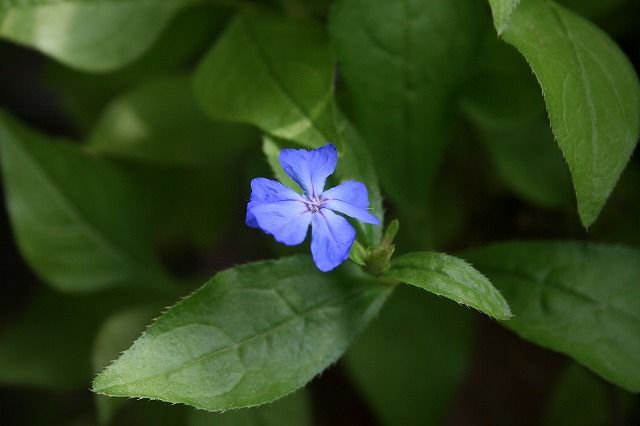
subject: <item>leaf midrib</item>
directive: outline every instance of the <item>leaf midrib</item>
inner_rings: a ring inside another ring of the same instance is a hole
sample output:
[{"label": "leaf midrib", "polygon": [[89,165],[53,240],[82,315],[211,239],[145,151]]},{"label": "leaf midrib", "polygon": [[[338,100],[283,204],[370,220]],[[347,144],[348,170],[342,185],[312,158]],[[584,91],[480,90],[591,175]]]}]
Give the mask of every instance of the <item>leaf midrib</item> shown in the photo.
[{"label": "leaf midrib", "polygon": [[111,241],[93,224],[84,217],[80,212],[59,189],[56,185],[53,184],[54,181],[36,159],[30,155],[29,151],[21,146],[14,135],[10,135],[13,140],[12,146],[19,151],[24,159],[31,163],[37,179],[41,181],[43,186],[47,187],[54,199],[58,199],[63,212],[73,220],[75,224],[85,229],[87,235],[114,257],[118,261],[123,264],[131,267],[135,270],[139,269],[137,263],[131,262],[131,258],[136,259],[136,254],[123,252],[119,246]]},{"label": "leaf midrib", "polygon": [[306,320],[306,318],[317,311],[336,303],[349,300],[357,296],[363,296],[373,290],[371,289],[364,290],[360,289],[359,290],[332,298],[321,303],[314,305],[307,310],[300,313],[293,311],[294,315],[283,321],[259,333],[243,339],[229,346],[204,354],[189,361],[175,368],[163,372],[140,378],[127,382],[116,384],[102,388],[94,388],[94,390],[101,393],[105,393],[110,389],[119,388],[174,373],[206,359],[212,357],[237,349],[246,344],[254,340],[268,336],[293,323],[302,320]]},{"label": "leaf midrib", "polygon": [[[290,103],[300,116],[307,120],[312,128],[324,139],[329,142],[332,139],[319,127],[309,112],[307,112],[286,87],[284,83],[279,77],[271,65],[270,59],[269,59],[253,31],[252,27],[247,23],[245,19],[242,19],[242,28],[247,35],[259,59],[263,64],[269,75],[276,86]],[[323,102],[319,105],[322,110]],[[336,130],[336,136],[339,137],[338,133]]]},{"label": "leaf midrib", "polygon": [[549,288],[572,296],[585,302],[585,304],[589,304],[594,308],[603,306],[611,308],[610,311],[614,312],[631,319],[640,324],[640,318],[637,314],[623,309],[616,305],[609,303],[601,304],[595,297],[590,294],[582,292],[574,288],[568,287],[557,281],[552,281],[545,278],[551,274],[552,270],[547,271],[544,278],[539,278],[522,270],[516,270],[502,269],[496,266],[487,266],[483,265],[479,267],[482,271],[487,271],[488,275],[496,275],[506,277],[513,277],[532,282],[538,287],[543,288]]}]

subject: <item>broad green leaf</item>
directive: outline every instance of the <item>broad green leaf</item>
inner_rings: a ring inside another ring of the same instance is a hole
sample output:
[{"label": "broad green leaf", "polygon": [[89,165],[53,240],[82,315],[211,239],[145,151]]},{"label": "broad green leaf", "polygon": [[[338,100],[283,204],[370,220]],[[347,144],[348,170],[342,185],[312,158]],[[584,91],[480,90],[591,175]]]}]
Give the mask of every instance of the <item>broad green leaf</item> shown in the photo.
[{"label": "broad green leaf", "polygon": [[[334,66],[328,39],[320,26],[311,21],[300,21],[247,10],[235,19],[199,65],[195,79],[195,91],[206,112],[214,119],[252,124],[274,137],[312,148],[335,142],[341,157],[336,174],[340,180],[356,179],[367,185],[373,213],[382,219],[382,204],[375,171],[367,148],[355,130],[338,109],[333,98]],[[380,237],[380,226],[360,225],[368,244],[376,244]]]},{"label": "broad green leaf", "polygon": [[384,273],[385,278],[398,281],[415,286],[474,308],[501,321],[511,318],[511,312],[509,306],[500,293],[487,278],[462,259],[441,253],[429,252],[417,252],[403,255],[392,260],[391,268]]},{"label": "broad green leaf", "polygon": [[64,141],[55,141],[29,130],[4,114],[0,119],[0,145],[3,175],[8,209],[18,247],[32,268],[47,282],[59,289],[72,292],[85,292],[123,285],[130,285],[160,288],[168,285],[169,280],[155,258],[142,218],[136,216],[136,203],[128,181],[110,164],[85,154],[76,147]]},{"label": "broad green leaf", "polygon": [[312,147],[318,147],[330,142],[336,143],[337,137],[332,115],[333,85],[334,74],[332,57],[327,38],[320,26],[311,21],[290,20],[270,14],[247,11],[237,16],[199,65],[195,79],[195,90],[206,112],[215,119],[242,122],[255,125],[274,136]]},{"label": "broad green leaf", "polygon": [[420,208],[422,212],[429,203],[426,198],[430,191],[449,138],[451,119],[455,116],[456,96],[462,84],[469,76],[480,41],[483,28],[483,2],[475,0],[410,0],[406,1],[368,0],[341,0],[336,3],[330,21],[331,33],[336,45],[341,73],[344,77],[352,106],[355,124],[370,147],[383,186],[391,198],[406,208]]},{"label": "broad green leaf", "polygon": [[124,354],[97,377],[92,385],[94,391],[105,395],[139,397],[186,404],[210,411],[216,411],[260,405],[276,400],[298,389],[336,360],[379,309],[390,291],[352,265],[346,265],[335,273],[323,274],[317,271],[307,256],[296,256],[279,260],[254,263],[227,270],[218,274],[200,289],[168,310]]},{"label": "broad green leaf", "polygon": [[573,199],[570,176],[561,152],[555,144],[548,121],[539,87],[526,62],[514,48],[498,41],[493,34],[485,44],[478,67],[479,71],[466,90],[462,105],[465,113],[475,125],[500,177],[510,189],[528,201],[547,208],[564,208],[572,205]]},{"label": "broad green leaf", "polygon": [[219,414],[208,413],[194,410],[190,413],[188,425],[193,426],[287,426],[291,425],[300,426],[312,426],[311,407],[308,392],[301,390],[292,395],[277,401],[271,404],[259,407],[240,410],[235,410]]},{"label": "broad green leaf", "polygon": [[24,1],[0,0],[0,37],[34,48],[72,67],[89,71],[108,71],[129,63],[148,49],[174,15],[181,9],[198,0],[121,0],[117,1],[95,0],[36,0]]},{"label": "broad green leaf", "polygon": [[[496,27],[503,40],[516,47],[529,63],[542,88],[554,135],[567,161],[572,176],[581,220],[586,227],[595,221],[635,148],[640,132],[640,85],[633,67],[617,45],[603,32],[588,21],[549,0],[522,0],[507,20],[496,21]],[[494,19],[504,9],[495,5],[516,2],[493,1]]]},{"label": "broad green leaf", "polygon": [[492,245],[467,252],[466,257],[488,276],[504,295],[513,310],[514,318],[503,324],[524,338],[542,346],[567,354],[605,378],[633,392],[640,392],[640,270],[640,251],[624,247],[583,243],[541,242],[512,242]]},{"label": "broad green leaf", "polygon": [[[148,307],[135,307],[115,314],[106,319],[97,333],[93,347],[92,362],[93,372],[96,373],[102,370],[132,344],[135,339],[143,332],[145,327],[155,314],[155,310]],[[110,424],[114,416],[127,400],[110,398],[100,395],[95,395],[98,422],[102,425]]]},{"label": "broad green leaf", "polygon": [[392,426],[417,426],[442,424],[458,385],[462,382],[470,360],[472,321],[471,311],[460,308],[454,304],[427,294],[418,289],[407,286],[403,286],[396,289],[378,317],[349,350],[345,357],[347,371],[366,398],[370,407],[378,416],[381,425]]},{"label": "broad green leaf", "polygon": [[114,100],[107,108],[94,129],[87,145],[92,151],[102,154],[156,165],[193,167],[224,166],[228,156],[239,152],[253,141],[255,135],[249,128],[230,124],[212,122],[196,105],[191,89],[191,79],[186,76],[170,76],[153,80]]},{"label": "broad green leaf", "polygon": [[175,73],[187,68],[198,58],[210,43],[223,29],[229,17],[229,11],[209,3],[198,3],[179,12],[150,48],[141,56],[131,63],[115,71],[107,73],[89,73],[69,68],[59,63],[50,61],[44,67],[44,82],[54,90],[61,105],[75,126],[84,132],[91,130],[98,118],[114,95],[122,93],[137,85],[142,84],[157,76]]}]

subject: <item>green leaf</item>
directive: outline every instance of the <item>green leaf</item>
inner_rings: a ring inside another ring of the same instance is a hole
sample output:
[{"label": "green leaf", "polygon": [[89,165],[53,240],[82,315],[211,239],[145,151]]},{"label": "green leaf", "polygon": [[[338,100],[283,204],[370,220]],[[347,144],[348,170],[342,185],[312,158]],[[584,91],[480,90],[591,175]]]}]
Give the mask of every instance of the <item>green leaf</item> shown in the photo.
[{"label": "green leaf", "polygon": [[448,301],[426,294],[417,288],[403,286],[396,289],[378,317],[349,350],[345,357],[347,371],[368,401],[370,407],[378,416],[384,426],[417,426],[442,424],[458,386],[462,381],[469,365],[472,339],[472,316],[470,311],[461,309]]},{"label": "green leaf", "polygon": [[603,32],[588,21],[549,0],[522,0],[517,8],[511,11],[508,19],[500,18],[508,8],[506,4],[514,5],[518,2],[492,1],[496,28],[506,42],[516,47],[529,63],[542,88],[554,135],[568,163],[574,184],[580,217],[586,227],[595,221],[635,148],[640,132],[640,84],[631,64],[615,43]]},{"label": "green leaf", "polygon": [[[135,307],[115,314],[106,319],[98,331],[94,341],[92,361],[93,371],[97,373],[106,367],[111,361],[115,359],[132,344],[135,339],[143,332],[145,327],[154,315],[155,309],[147,307]],[[95,396],[98,421],[102,425],[110,424],[116,413],[127,401],[122,399],[110,398],[100,395]]]},{"label": "green leaf", "polygon": [[428,203],[425,198],[430,192],[449,138],[451,120],[455,115],[457,93],[473,65],[475,53],[480,44],[483,26],[481,1],[469,0],[394,1],[380,0],[341,0],[336,3],[330,21],[331,33],[336,45],[341,72],[345,79],[353,109],[354,122],[370,146],[381,181],[390,198],[408,208],[420,208],[422,214]]},{"label": "green leaf", "polygon": [[463,260],[443,253],[427,252],[417,252],[403,255],[393,259],[390,269],[384,273],[384,277],[412,285],[474,308],[501,321],[512,317],[509,306],[500,293],[487,278]]},{"label": "green leaf", "polygon": [[115,1],[93,0],[33,0],[26,2],[17,2],[10,0],[0,0],[0,36],[13,41],[36,49],[72,67],[89,71],[108,71],[129,63],[148,49],[174,15],[181,9],[198,0],[169,0],[159,2],[155,0],[129,0]]},{"label": "green leaf", "polygon": [[210,43],[224,28],[229,17],[229,10],[217,7],[212,3],[200,3],[178,12],[160,36],[144,54],[131,63],[115,71],[107,73],[89,73],[69,68],[59,63],[51,61],[45,64],[44,75],[44,82],[55,91],[57,99],[75,126],[84,133],[90,131],[110,100],[117,94],[123,93],[132,87],[144,83],[157,76],[175,73],[190,67],[194,60],[200,56]]},{"label": "green leaf", "polygon": [[309,426],[313,424],[311,414],[311,405],[308,393],[304,390],[300,390],[292,395],[277,401],[271,404],[259,407],[240,410],[236,410],[218,414],[208,413],[194,410],[190,413],[188,426],[209,426],[213,424],[217,426],[286,426],[290,425],[301,426]]},{"label": "green leaf", "polygon": [[554,143],[539,87],[526,62],[514,48],[498,41],[493,34],[486,41],[479,63],[479,71],[467,88],[462,106],[465,113],[475,125],[500,177],[511,190],[530,202],[543,207],[560,209],[572,206],[573,198],[570,176],[561,152]]},{"label": "green leaf", "polygon": [[567,354],[605,378],[633,392],[640,391],[640,280],[640,251],[623,247],[583,243],[541,242],[512,242],[493,245],[469,251],[466,255],[501,290],[514,312],[514,319],[503,324],[524,338],[542,346]]},{"label": "green leaf", "polygon": [[8,209],[16,240],[21,252],[32,268],[46,281],[60,290],[72,292],[87,292],[116,286],[129,285],[163,288],[169,284],[169,280],[154,256],[144,223],[136,214],[136,203],[127,180],[110,164],[85,154],[75,147],[63,141],[53,141],[24,127],[4,114],[0,119],[0,143],[2,166]]},{"label": "green leaf", "polygon": [[337,139],[331,110],[333,95],[333,64],[327,38],[320,26],[310,21],[289,20],[270,14],[247,11],[237,16],[199,65],[195,79],[195,90],[207,113],[216,119],[243,122],[255,125],[271,135],[316,148]]},{"label": "green leaf", "polygon": [[237,154],[253,142],[255,134],[249,128],[231,124],[213,122],[197,106],[191,90],[191,80],[186,74],[157,78],[117,98],[108,106],[91,134],[88,144],[89,149],[98,153],[155,165],[192,167],[223,166],[222,158],[226,161],[229,155]]},{"label": "green leaf", "polygon": [[483,127],[481,131],[483,141],[491,156],[497,172],[508,187],[514,192],[531,203],[547,208],[560,209],[573,206],[573,197],[569,173],[561,153],[554,144],[553,136],[545,116],[541,115],[530,120],[509,126],[508,125],[497,128]]},{"label": "green leaf", "polygon": [[[299,21],[253,11],[244,11],[235,19],[199,65],[195,79],[195,91],[206,112],[214,119],[252,124],[274,137],[295,142],[306,147],[317,147],[330,143],[336,143],[340,156],[336,174],[340,180],[356,179],[362,182],[368,187],[372,211],[377,217],[382,218],[382,202],[375,171],[367,148],[353,127],[337,108],[333,96],[334,66],[328,39],[320,26],[311,21]],[[372,245],[379,241],[381,232],[378,226],[359,225],[368,243]]]},{"label": "green leaf", "polygon": [[307,256],[296,256],[279,260],[248,264],[219,273],[203,287],[167,311],[123,355],[96,378],[93,384],[94,391],[105,395],[140,397],[185,404],[212,411],[254,406],[274,401],[298,389],[336,360],[379,309],[390,291],[352,265],[345,265],[335,273],[323,274],[317,271]]},{"label": "green leaf", "polygon": [[129,160],[120,165],[126,174],[132,188],[136,190],[139,208],[152,230],[155,240],[164,246],[176,243],[190,242],[200,246],[210,245],[224,225],[229,222],[232,203],[228,186],[218,184],[235,178],[235,171],[226,165],[240,162],[247,147],[258,139],[255,131],[249,127],[226,123],[213,122],[200,111],[193,98],[190,78],[182,75],[157,78],[115,99],[108,107],[93,132],[88,145],[90,151],[113,158]]},{"label": "green leaf", "polygon": [[504,31],[508,25],[510,20],[513,13],[521,2],[521,0],[489,0],[493,16],[494,27],[500,36]]}]

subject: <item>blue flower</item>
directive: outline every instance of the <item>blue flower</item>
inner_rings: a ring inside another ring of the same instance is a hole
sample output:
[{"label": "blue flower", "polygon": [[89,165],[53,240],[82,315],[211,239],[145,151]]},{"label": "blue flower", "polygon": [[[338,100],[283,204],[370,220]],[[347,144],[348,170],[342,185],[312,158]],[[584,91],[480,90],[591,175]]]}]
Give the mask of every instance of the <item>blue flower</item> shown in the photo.
[{"label": "blue flower", "polygon": [[271,235],[279,242],[291,246],[301,244],[306,238],[308,227],[312,225],[312,235],[311,250],[313,259],[318,269],[325,272],[333,269],[342,263],[348,256],[355,239],[356,232],[346,219],[335,212],[340,213],[370,224],[380,224],[379,220],[369,212],[368,191],[363,183],[356,181],[347,181],[331,189],[324,190],[326,180],[335,170],[337,162],[337,151],[335,145],[329,144],[314,150],[296,149],[285,149],[281,151],[279,159],[284,171],[305,191],[302,195],[274,180],[262,178],[256,178],[251,181],[252,194],[247,206],[246,223],[249,227],[258,228]]}]

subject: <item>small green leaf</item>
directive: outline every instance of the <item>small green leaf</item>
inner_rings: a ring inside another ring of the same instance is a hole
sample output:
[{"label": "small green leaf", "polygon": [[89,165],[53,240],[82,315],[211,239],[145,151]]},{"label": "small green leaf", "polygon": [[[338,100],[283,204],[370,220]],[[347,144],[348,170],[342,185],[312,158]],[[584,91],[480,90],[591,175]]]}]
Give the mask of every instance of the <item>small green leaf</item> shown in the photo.
[{"label": "small green leaf", "polygon": [[368,251],[360,242],[356,240],[350,250],[349,259],[355,263],[361,266],[366,266],[366,259],[368,255]]},{"label": "small green leaf", "polygon": [[524,338],[542,346],[567,354],[605,378],[633,392],[640,392],[640,269],[640,251],[622,247],[582,243],[542,242],[512,242],[493,245],[469,251],[466,255],[502,292],[512,307],[515,318],[503,324]]},{"label": "small green leaf", "polygon": [[390,245],[394,243],[396,237],[400,227],[399,220],[395,219],[390,222],[385,231],[383,237],[382,244]]},{"label": "small green leaf", "polygon": [[0,0],[0,36],[21,44],[35,48],[70,66],[89,71],[108,71],[119,67],[133,60],[147,50],[173,16],[181,9],[198,0],[172,0],[159,2],[154,0],[120,1],[85,0],[35,0],[27,2],[17,2],[10,0]]},{"label": "small green leaf", "polygon": [[110,164],[83,153],[76,147],[64,141],[53,141],[22,126],[3,114],[0,118],[0,145],[3,175],[9,213],[18,246],[31,267],[46,281],[60,290],[78,292],[88,292],[121,285],[130,285],[160,288],[170,285],[169,279],[154,256],[144,223],[136,214],[136,202],[126,177]]},{"label": "small green leaf", "polygon": [[416,252],[407,254],[394,259],[389,270],[385,272],[384,277],[415,286],[474,308],[501,321],[512,317],[509,306],[500,293],[487,278],[463,260],[443,253],[427,252]]},{"label": "small green leaf", "polygon": [[309,426],[313,424],[312,417],[311,402],[307,391],[302,389],[293,394],[271,404],[258,407],[240,410],[235,410],[219,414],[208,413],[201,411],[192,410],[189,417],[188,426],[285,426],[289,425],[302,426]]},{"label": "small green leaf", "polygon": [[483,29],[482,2],[473,0],[417,0],[399,1],[377,0],[341,0],[336,3],[330,17],[330,31],[336,47],[341,73],[344,77],[352,104],[354,123],[370,147],[382,185],[392,199],[407,209],[413,208],[422,214],[428,205],[426,199],[439,168],[444,150],[448,142],[451,120],[455,115],[455,99],[473,64],[475,52],[479,46]]},{"label": "small green leaf", "polygon": [[381,426],[418,426],[442,424],[457,389],[463,380],[470,361],[472,334],[472,313],[440,298],[425,293],[419,289],[407,286],[397,288],[376,319],[348,351],[344,359],[349,374],[366,399],[372,411],[378,415]]},{"label": "small green leaf", "polygon": [[265,404],[287,395],[302,386],[336,360],[344,351],[352,340],[375,315],[390,292],[355,266],[345,265],[335,273],[324,274],[317,271],[307,256],[296,256],[275,261],[259,262],[238,267],[217,274],[209,283],[167,311],[122,356],[95,379],[92,389],[99,393],[114,396],[142,397],[176,403],[183,403],[211,411],[219,411]]},{"label": "small green leaf", "polygon": [[640,84],[632,65],[619,48],[607,35],[588,21],[552,1],[544,0],[522,0],[515,10],[511,7],[518,2],[496,0],[491,2],[495,17],[504,15],[504,10],[510,10],[509,19],[496,18],[496,28],[506,42],[516,47],[529,63],[542,88],[553,131],[567,161],[572,176],[581,222],[587,227],[595,221],[629,159],[640,135]]}]

